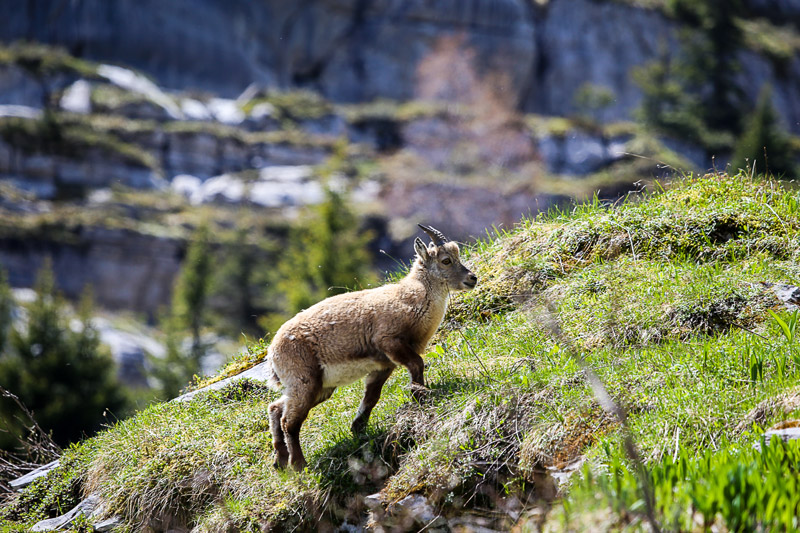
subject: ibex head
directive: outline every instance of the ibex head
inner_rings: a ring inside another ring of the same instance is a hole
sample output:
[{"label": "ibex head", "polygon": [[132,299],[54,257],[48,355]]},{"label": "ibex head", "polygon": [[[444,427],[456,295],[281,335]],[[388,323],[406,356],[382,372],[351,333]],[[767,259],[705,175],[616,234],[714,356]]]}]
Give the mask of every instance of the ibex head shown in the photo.
[{"label": "ibex head", "polygon": [[477,276],[461,263],[458,244],[450,241],[439,231],[431,227],[419,224],[420,228],[431,238],[432,242],[426,246],[420,238],[416,238],[414,244],[420,265],[434,278],[440,279],[446,283],[449,289],[456,290],[468,290],[474,288],[477,283]]}]

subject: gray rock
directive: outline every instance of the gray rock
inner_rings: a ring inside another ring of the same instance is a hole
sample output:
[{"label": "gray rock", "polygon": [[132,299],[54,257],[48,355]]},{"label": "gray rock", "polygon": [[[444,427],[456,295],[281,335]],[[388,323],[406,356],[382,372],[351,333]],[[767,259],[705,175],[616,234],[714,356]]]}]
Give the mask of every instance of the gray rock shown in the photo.
[{"label": "gray rock", "polygon": [[[763,434],[765,445],[768,446],[773,438],[777,438],[782,440],[785,442],[792,440],[800,439],[800,427],[796,426],[791,427],[785,427],[777,429],[770,429]],[[754,443],[754,447],[759,450],[761,449],[761,441]]]},{"label": "gray rock", "polygon": [[218,144],[218,153],[217,155],[219,168],[225,169],[225,172],[235,172],[249,168],[250,160],[248,146],[243,142],[237,138],[221,138]]},{"label": "gray rock", "polygon": [[279,143],[266,145],[265,164],[273,166],[319,165],[329,156],[329,149],[318,146],[305,146],[286,143]]},{"label": "gray rock", "polygon": [[9,485],[14,489],[21,490],[37,479],[46,475],[60,464],[60,460],[55,460],[34,470],[23,476],[9,482]]},{"label": "gray rock", "polygon": [[391,517],[391,521],[405,528],[413,524],[414,526],[429,529],[434,529],[447,526],[447,520],[437,513],[426,497],[418,494],[413,494],[404,498],[390,507],[388,510]]},{"label": "gray rock", "polygon": [[313,135],[336,138],[347,134],[347,124],[343,117],[335,114],[331,114],[318,118],[305,120],[300,122],[300,128]]},{"label": "gray rock", "polygon": [[98,522],[93,524],[94,531],[101,533],[112,531],[122,524],[123,522],[121,518],[117,516],[113,516],[109,518]]},{"label": "gray rock", "polygon": [[383,505],[383,499],[381,493],[375,493],[364,497],[364,503],[369,509],[373,510],[377,509],[381,509]]},{"label": "gray rock", "polygon": [[36,79],[30,72],[14,64],[8,65],[0,65],[0,104],[17,106],[32,107],[41,109],[44,101],[46,86],[41,81]]},{"label": "gray rock", "polygon": [[335,99],[351,101],[377,97],[409,98],[416,90],[415,70],[419,61],[437,47],[441,33],[463,33],[469,45],[475,48],[481,71],[508,72],[513,93],[519,94],[533,65],[535,39],[525,0],[483,0],[465,3],[450,0],[397,2],[385,0],[366,3],[353,0],[325,0],[308,4],[238,0],[195,2],[180,0],[166,4],[155,0],[123,1],[109,4],[103,0],[88,0],[79,4],[62,5],[59,0],[44,0],[32,10],[14,10],[0,30],[0,40],[9,41],[24,39],[60,44],[71,50],[80,46],[84,57],[127,64],[153,75],[165,86],[179,88],[195,87],[235,96],[252,83],[269,87],[287,87],[294,83],[320,88]]},{"label": "gray rock", "polygon": [[190,174],[206,179],[218,174],[218,164],[217,151],[218,139],[212,134],[200,132],[183,132],[171,134],[167,137],[163,165],[168,175]]},{"label": "gray rock", "polygon": [[100,507],[100,498],[96,495],[91,495],[65,514],[58,517],[38,522],[30,530],[36,532],[55,531],[69,528],[78,517],[83,516],[90,516]]},{"label": "gray rock", "polygon": [[572,129],[563,136],[546,135],[538,140],[538,151],[549,172],[557,174],[584,175],[594,172],[620,159],[625,156],[626,138],[606,139],[599,135],[594,135],[581,130]]},{"label": "gray rock", "polygon": [[677,44],[674,25],[655,10],[643,9],[624,2],[598,2],[591,0],[554,0],[549,2],[540,24],[537,28],[540,45],[537,75],[531,91],[525,95],[527,109],[544,114],[569,115],[576,113],[575,94],[585,84],[606,88],[614,94],[614,100],[604,112],[604,120],[625,120],[641,101],[641,91],[630,77],[631,69],[657,57],[661,46],[675,49]]},{"label": "gray rock", "polygon": [[204,387],[184,394],[175,398],[172,401],[182,402],[190,400],[200,393],[216,390],[220,389],[228,385],[246,378],[263,382],[267,382],[271,375],[271,365],[265,362],[262,362],[247,370],[239,374],[227,378]]},{"label": "gray rock", "polygon": [[96,304],[112,310],[123,309],[155,315],[159,308],[169,304],[174,280],[181,266],[183,243],[177,240],[132,232],[127,230],[98,227],[72,229],[69,242],[53,241],[45,237],[20,239],[9,237],[0,238],[0,262],[8,273],[10,285],[16,287],[32,287],[35,280],[35,275],[48,256],[52,257],[58,287],[70,298],[78,299],[85,286],[91,283]]},{"label": "gray rock", "polygon": [[[610,90],[616,98],[600,117],[605,121],[627,119],[640,102],[643,94],[630,75],[632,69],[658,57],[663,49],[677,58],[681,45],[676,24],[658,11],[629,2],[586,0],[555,0],[532,2],[525,0],[424,0],[394,1],[322,0],[310,3],[234,0],[175,0],[166,4],[155,0],[122,0],[110,4],[104,0],[89,0],[64,4],[61,0],[39,0],[32,9],[10,10],[0,31],[0,41],[33,40],[80,50],[83,57],[132,65],[155,77],[164,87],[210,89],[230,98],[241,94],[246,87],[288,88],[308,86],[339,102],[362,102],[379,98],[408,99],[420,94],[423,82],[420,65],[442,53],[443,40],[460,41],[463,63],[472,62],[478,78],[490,73],[504,79],[503,99],[528,111],[566,116],[576,112],[575,94],[585,83]],[[773,87],[776,105],[792,131],[800,131],[800,57],[778,62],[745,51],[739,79],[751,101],[766,82]],[[44,94],[74,81],[74,77],[44,87],[25,70],[11,64],[0,73],[0,102],[41,106]],[[103,66],[98,71],[118,85],[147,94],[174,116],[181,116],[183,109],[144,79],[118,67]],[[796,3],[791,0],[747,0],[753,12],[781,24],[800,20]],[[459,81],[458,76],[443,71],[442,76]]]},{"label": "gray rock", "polygon": [[783,302],[785,307],[790,310],[796,310],[800,305],[800,287],[787,284],[776,284],[767,282],[763,282],[761,285],[772,290],[776,297]]}]

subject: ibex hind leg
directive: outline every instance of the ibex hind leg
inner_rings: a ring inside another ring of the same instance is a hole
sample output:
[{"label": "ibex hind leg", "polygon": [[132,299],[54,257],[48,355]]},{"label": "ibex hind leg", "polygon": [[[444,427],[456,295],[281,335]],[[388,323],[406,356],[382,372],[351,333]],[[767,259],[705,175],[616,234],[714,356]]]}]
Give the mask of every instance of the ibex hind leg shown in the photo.
[{"label": "ibex hind leg", "polygon": [[270,428],[273,439],[273,443],[276,453],[276,460],[274,464],[275,468],[285,468],[289,460],[289,453],[281,423],[284,410],[284,404],[287,396],[283,396],[269,405],[269,410]]},{"label": "ibex hind leg", "polygon": [[299,436],[301,427],[306,419],[311,408],[317,404],[322,390],[321,378],[310,383],[305,383],[301,386],[293,387],[291,393],[286,395],[281,421],[281,426],[288,451],[290,464],[296,471],[302,471],[307,464],[301,448]]}]

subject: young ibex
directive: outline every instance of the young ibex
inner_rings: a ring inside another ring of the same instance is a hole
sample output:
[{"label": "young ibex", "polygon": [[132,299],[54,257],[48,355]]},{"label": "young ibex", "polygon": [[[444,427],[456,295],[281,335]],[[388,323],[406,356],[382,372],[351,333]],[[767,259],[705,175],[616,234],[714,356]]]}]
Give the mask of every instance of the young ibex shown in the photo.
[{"label": "young ibex", "polygon": [[275,465],[283,469],[289,462],[296,470],[302,470],[306,464],[299,440],[300,429],[311,408],[328,399],[337,387],[348,385],[366,375],[366,391],[350,429],[356,434],[364,429],[370,415],[380,396],[383,385],[398,364],[406,367],[410,373],[412,396],[417,399],[426,391],[423,374],[424,366],[421,354],[443,318],[451,290],[473,289],[478,278],[460,262],[458,245],[433,228],[419,225],[433,240],[427,247],[419,237],[414,240],[416,258],[408,275],[399,282],[371,289],[337,295],[324,300],[301,312],[281,326],[270,345],[266,359],[272,366],[271,385],[275,388],[283,385],[283,395],[269,406],[270,425],[277,457]]}]

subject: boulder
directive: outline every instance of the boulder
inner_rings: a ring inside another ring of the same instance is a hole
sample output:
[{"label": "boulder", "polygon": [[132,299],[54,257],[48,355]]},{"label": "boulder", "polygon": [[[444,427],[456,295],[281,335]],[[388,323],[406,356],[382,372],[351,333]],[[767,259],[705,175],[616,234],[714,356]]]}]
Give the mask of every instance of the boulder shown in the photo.
[{"label": "boulder", "polygon": [[[775,425],[764,433],[762,437],[765,446],[769,446],[772,439],[779,439],[785,442],[800,439],[800,420],[787,420]],[[754,443],[754,448],[761,451],[761,441],[759,441]]]},{"label": "boulder", "polygon": [[182,402],[191,400],[198,394],[220,389],[243,379],[247,379],[260,381],[266,383],[269,379],[271,375],[271,365],[265,362],[262,362],[238,374],[213,383],[202,388],[191,391],[179,396],[171,401]]},{"label": "boulder", "polygon": [[626,156],[626,143],[629,137],[617,137],[609,139],[601,135],[594,135],[585,131],[574,129],[569,131],[564,135],[546,135],[538,139],[538,152],[548,171],[554,174],[585,175],[601,169]]},{"label": "boulder", "polygon": [[379,493],[365,498],[365,503],[370,510],[368,522],[368,528],[378,526],[383,530],[398,531],[425,531],[440,532],[449,531],[448,521],[437,512],[425,496],[418,494],[411,494],[384,509]]},{"label": "boulder", "polygon": [[31,531],[36,532],[43,532],[69,529],[72,525],[79,517],[84,516],[90,517],[98,515],[102,512],[102,508],[99,496],[93,494],[89,496],[68,512],[58,517],[41,521],[32,526]]},{"label": "boulder", "polygon": [[9,485],[16,490],[21,490],[37,479],[46,475],[54,468],[60,464],[60,460],[56,460],[37,468],[25,475],[9,482]]}]

